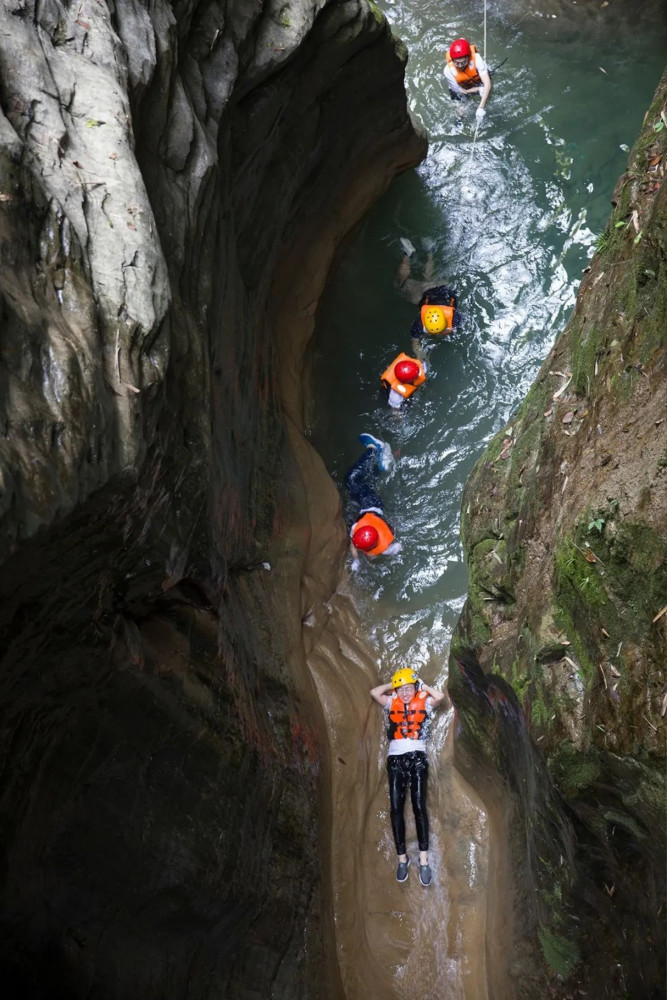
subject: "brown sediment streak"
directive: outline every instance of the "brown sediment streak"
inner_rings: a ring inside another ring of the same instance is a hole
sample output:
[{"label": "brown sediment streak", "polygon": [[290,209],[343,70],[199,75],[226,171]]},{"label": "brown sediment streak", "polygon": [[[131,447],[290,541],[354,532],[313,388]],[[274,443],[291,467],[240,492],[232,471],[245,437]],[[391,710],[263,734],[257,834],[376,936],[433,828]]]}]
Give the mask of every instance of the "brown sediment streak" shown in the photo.
[{"label": "brown sediment streak", "polygon": [[[505,929],[503,846],[498,809],[491,822],[478,796],[453,765],[454,712],[442,715],[432,728],[429,804],[434,882],[428,890],[419,885],[416,848],[409,804],[405,807],[413,865],[407,886],[395,882],[395,853],[390,831],[382,714],[368,692],[389,669],[369,645],[352,599],[344,585],[327,599],[336,586],[347,542],[339,509],[339,498],[321,461],[301,435],[293,432],[290,439],[301,473],[310,517],[310,550],[303,569],[302,602],[304,651],[322,709],[330,771],[323,810],[330,839],[321,847],[334,929],[337,960],[346,997],[381,996],[389,1000],[403,998],[407,983],[415,1000],[438,1000],[443,996],[475,1000],[502,998]],[[487,961],[487,924],[496,930]],[[490,968],[493,972],[494,991],[486,986]]]},{"label": "brown sediment streak", "polygon": [[[389,669],[369,646],[351,597],[338,588],[347,542],[338,493],[318,455],[299,432],[302,419],[301,387],[294,377],[294,358],[300,355],[313,327],[312,311],[307,304],[317,297],[329,267],[331,242],[325,239],[322,255],[312,252],[277,320],[285,345],[281,399],[292,420],[288,422],[289,438],[298,473],[300,497],[292,509],[302,509],[301,536],[308,535],[302,573],[303,646],[323,712],[331,773],[324,813],[330,817],[330,840],[323,848],[323,863],[331,869],[325,884],[329,890],[339,968],[346,997],[379,996],[390,1000],[404,996],[407,982],[414,1000],[441,998],[444,982],[449,995],[466,1000],[484,1000],[501,994],[487,992],[486,934],[488,860],[500,853],[490,845],[490,825],[480,800],[452,765],[452,713],[433,727],[429,805],[432,833],[433,885],[427,890],[419,884],[416,857],[407,886],[395,882],[395,853],[390,831],[381,712],[371,701],[369,691]],[[363,175],[347,205],[355,213],[373,197]],[[287,257],[284,270],[295,272]],[[379,180],[375,172],[371,182],[374,189]]]},{"label": "brown sediment streak", "polygon": [[478,796],[452,764],[454,711],[436,721],[431,734],[429,790],[433,883],[427,890],[418,883],[417,848],[408,801],[406,808],[409,853],[412,859],[409,882],[399,885],[395,879],[396,856],[390,830],[381,709],[370,701],[369,688],[378,682],[377,655],[369,647],[350,596],[340,592],[329,602],[328,609],[308,625],[312,646],[307,654],[326,719],[332,768],[332,887],[337,950],[346,997],[379,996],[390,1000],[404,998],[407,986],[414,1000],[439,1000],[442,996],[479,1000],[502,995],[487,988],[486,946],[489,863],[498,866],[500,849],[492,843],[492,825]]}]

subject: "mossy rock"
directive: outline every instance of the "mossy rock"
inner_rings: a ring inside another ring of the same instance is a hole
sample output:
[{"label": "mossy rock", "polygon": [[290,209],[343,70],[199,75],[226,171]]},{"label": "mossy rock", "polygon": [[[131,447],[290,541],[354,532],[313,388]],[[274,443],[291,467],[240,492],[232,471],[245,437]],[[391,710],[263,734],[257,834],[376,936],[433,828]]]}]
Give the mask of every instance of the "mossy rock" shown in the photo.
[{"label": "mossy rock", "polygon": [[602,766],[597,751],[581,752],[568,743],[562,745],[548,761],[548,768],[555,783],[562,792],[569,798],[573,798],[594,784],[600,777],[602,773]]},{"label": "mossy rock", "polygon": [[580,959],[578,947],[574,942],[552,931],[546,926],[542,924],[538,930],[538,937],[545,960],[554,973],[565,980],[569,977],[576,967]]}]

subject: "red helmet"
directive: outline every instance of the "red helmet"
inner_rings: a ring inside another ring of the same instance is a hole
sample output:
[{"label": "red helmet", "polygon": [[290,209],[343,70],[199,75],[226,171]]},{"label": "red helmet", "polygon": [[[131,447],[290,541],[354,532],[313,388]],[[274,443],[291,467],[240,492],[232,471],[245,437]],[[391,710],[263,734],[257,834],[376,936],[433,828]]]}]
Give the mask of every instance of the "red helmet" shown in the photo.
[{"label": "red helmet", "polygon": [[379,543],[379,535],[377,529],[371,525],[366,525],[356,529],[353,534],[352,539],[354,546],[364,551],[368,551],[374,548]]},{"label": "red helmet", "polygon": [[397,379],[401,382],[405,383],[410,382],[417,378],[419,374],[419,366],[414,360],[402,360],[395,365],[394,372]]},{"label": "red helmet", "polygon": [[450,58],[455,59],[469,57],[471,54],[471,49],[470,45],[466,39],[461,38],[454,41],[451,45],[449,50]]}]

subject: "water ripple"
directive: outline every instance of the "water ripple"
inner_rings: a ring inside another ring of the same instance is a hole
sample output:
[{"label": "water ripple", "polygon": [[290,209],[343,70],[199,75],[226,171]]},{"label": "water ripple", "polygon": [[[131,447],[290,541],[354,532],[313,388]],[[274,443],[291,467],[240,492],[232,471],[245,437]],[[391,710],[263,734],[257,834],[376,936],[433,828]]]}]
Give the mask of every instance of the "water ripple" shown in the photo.
[{"label": "water ripple", "polygon": [[[580,274],[606,221],[612,189],[626,162],[620,146],[633,140],[662,67],[665,27],[644,18],[645,32],[619,39],[611,21],[593,20],[596,59],[590,60],[590,37],[575,36],[561,11],[556,19],[536,18],[519,3],[489,5],[488,54],[492,65],[510,56],[495,78],[488,116],[475,139],[474,109],[451,101],[443,79],[444,53],[450,40],[461,34],[481,42],[481,5],[465,0],[443,12],[442,0],[385,0],[380,4],[409,46],[408,81],[410,107],[421,117],[431,136],[429,155],[418,170],[398,179],[369,216],[342,263],[323,304],[316,339],[314,441],[338,483],[358,453],[357,433],[368,429],[390,441],[399,461],[381,486],[386,509],[405,548],[397,559],[364,561],[356,581],[359,604],[385,663],[441,664],[466,591],[466,573],[459,537],[459,510],[463,485],[484,445],[517,406],[573,305]],[[429,346],[427,384],[419,390],[410,409],[398,416],[388,409],[379,387],[379,373],[399,350],[409,349],[408,331],[416,310],[395,291],[392,281],[399,258],[399,236],[409,236],[417,248],[416,269],[426,263],[426,245],[432,246],[436,273],[457,288],[466,319],[463,331]],[[641,82],[633,70],[640,53],[645,72]],[[601,75],[598,64],[614,70]]]}]

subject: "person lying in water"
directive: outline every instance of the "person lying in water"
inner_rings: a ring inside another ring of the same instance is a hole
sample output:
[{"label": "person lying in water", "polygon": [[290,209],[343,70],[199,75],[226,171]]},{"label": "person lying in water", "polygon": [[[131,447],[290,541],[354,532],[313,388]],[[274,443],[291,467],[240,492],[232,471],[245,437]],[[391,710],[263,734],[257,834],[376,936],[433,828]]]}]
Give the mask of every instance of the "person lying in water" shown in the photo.
[{"label": "person lying in water", "polygon": [[481,95],[479,106],[476,110],[476,116],[480,119],[486,115],[485,109],[492,87],[490,72],[484,59],[477,51],[474,45],[470,45],[466,39],[460,38],[452,43],[446,55],[447,63],[445,69],[445,78],[448,84],[451,99],[459,101],[463,100],[474,94]]},{"label": "person lying in water", "polygon": [[388,405],[394,409],[399,409],[426,380],[426,375],[423,360],[416,358],[412,358],[404,353],[400,353],[385,370],[381,376],[381,382],[388,391]]},{"label": "person lying in water", "polygon": [[[364,448],[364,452],[348,471],[345,477],[345,484],[351,502],[359,507],[357,518],[350,528],[350,537],[355,550],[371,558],[381,555],[392,555],[401,551],[401,544],[395,540],[393,529],[385,517],[382,501],[375,489],[376,481],[379,473],[388,471],[393,461],[389,444],[367,433],[361,433],[359,439]],[[354,560],[353,568],[357,569],[358,563]]]},{"label": "person lying in water", "polygon": [[421,313],[411,326],[412,350],[422,362],[424,358],[423,346],[425,338],[435,335],[448,335],[461,326],[463,317],[456,307],[457,299],[455,291],[433,276],[433,253],[429,251],[420,281],[411,277],[411,259],[415,252],[415,248],[407,238],[401,238],[400,242],[404,252],[399,265],[396,281],[397,287],[408,300],[419,307]]},{"label": "person lying in water", "polygon": [[395,672],[390,682],[372,689],[370,695],[384,710],[389,742],[387,761],[391,824],[398,860],[396,879],[402,883],[408,879],[410,861],[407,855],[404,812],[406,794],[409,786],[419,848],[419,882],[426,887],[431,884],[432,876],[429,860],[429,825],[426,802],[427,794],[428,762],[426,751],[431,718],[435,709],[446,700],[446,694],[430,687],[418,678],[413,669],[405,668]]}]

